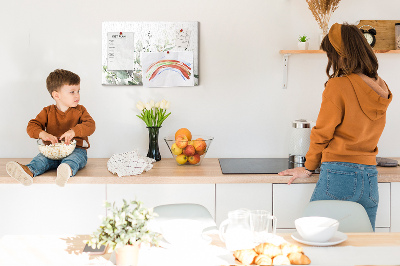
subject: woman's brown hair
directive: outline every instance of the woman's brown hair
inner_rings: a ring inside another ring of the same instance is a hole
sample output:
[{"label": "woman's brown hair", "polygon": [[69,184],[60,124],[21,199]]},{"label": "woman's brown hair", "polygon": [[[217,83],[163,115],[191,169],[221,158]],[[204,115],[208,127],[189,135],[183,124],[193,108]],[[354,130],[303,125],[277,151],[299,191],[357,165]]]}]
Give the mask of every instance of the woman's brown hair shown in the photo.
[{"label": "woman's brown hair", "polygon": [[[378,61],[375,54],[360,30],[355,25],[342,24],[341,29],[342,45],[344,56],[341,57],[329,41],[328,34],[324,37],[321,43],[321,49],[327,53],[328,61],[326,72],[329,78],[331,78],[348,75],[352,73],[362,73],[369,77],[377,79]],[[332,68],[333,73],[329,74]]]}]

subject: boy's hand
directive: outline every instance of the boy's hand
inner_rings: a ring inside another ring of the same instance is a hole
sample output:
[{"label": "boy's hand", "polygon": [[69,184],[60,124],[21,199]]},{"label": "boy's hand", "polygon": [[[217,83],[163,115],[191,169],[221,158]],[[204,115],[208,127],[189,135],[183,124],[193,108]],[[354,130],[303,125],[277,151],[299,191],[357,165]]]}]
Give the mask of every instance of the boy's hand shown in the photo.
[{"label": "boy's hand", "polygon": [[39,134],[39,138],[43,140],[44,141],[50,141],[53,145],[57,143],[58,143],[58,141],[57,137],[54,136],[44,131],[41,131]]},{"label": "boy's hand", "polygon": [[64,141],[67,146],[68,144],[69,146],[70,142],[75,135],[75,134],[74,130],[71,129],[69,130],[62,135],[59,139],[62,140],[64,137]]}]

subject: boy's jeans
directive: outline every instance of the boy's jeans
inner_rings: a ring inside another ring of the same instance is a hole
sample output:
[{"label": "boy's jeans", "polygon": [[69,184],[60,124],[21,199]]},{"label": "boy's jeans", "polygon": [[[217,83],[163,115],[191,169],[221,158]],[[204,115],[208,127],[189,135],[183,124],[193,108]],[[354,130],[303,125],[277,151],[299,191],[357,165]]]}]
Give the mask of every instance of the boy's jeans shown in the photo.
[{"label": "boy's jeans", "polygon": [[375,224],[376,216],[379,200],[378,184],[377,177],[378,171],[376,170],[376,166],[341,162],[324,162],[321,166],[321,170],[317,184],[310,201],[323,200],[341,200],[357,202],[364,207],[369,217],[372,227],[375,232]]},{"label": "boy's jeans", "polygon": [[55,160],[49,159],[40,153],[35,157],[32,160],[27,166],[31,171],[33,173],[34,177],[42,174],[47,171],[52,169],[56,169],[61,163],[67,163],[71,168],[72,172],[72,176],[75,176],[77,172],[85,166],[87,162],[87,150],[79,148],[75,148],[75,150],[68,156],[61,160]]}]

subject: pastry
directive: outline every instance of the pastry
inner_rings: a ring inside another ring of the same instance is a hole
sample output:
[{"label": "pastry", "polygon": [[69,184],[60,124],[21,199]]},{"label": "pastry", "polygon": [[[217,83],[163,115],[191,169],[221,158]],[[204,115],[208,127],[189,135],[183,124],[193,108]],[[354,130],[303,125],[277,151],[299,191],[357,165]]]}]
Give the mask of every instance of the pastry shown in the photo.
[{"label": "pastry", "polygon": [[294,244],[288,243],[284,243],[280,245],[280,249],[282,250],[282,255],[288,256],[287,255],[290,253],[294,253],[299,252],[299,253],[303,252],[303,251],[302,247],[299,246]]},{"label": "pastry", "polygon": [[255,257],[254,263],[258,265],[272,265],[272,260],[269,256],[262,254]]},{"label": "pastry", "polygon": [[289,265],[291,264],[289,258],[286,256],[283,255],[279,255],[273,258],[273,265]]},{"label": "pastry", "polygon": [[281,249],[277,246],[273,244],[269,243],[262,243],[260,244],[253,249],[259,254],[263,254],[268,256],[272,258],[278,255],[281,255],[282,253]]},{"label": "pastry", "polygon": [[302,253],[298,252],[294,252],[296,253],[291,253],[288,255],[288,259],[289,259],[291,264],[296,265],[307,265],[311,263],[311,261],[307,256]]},{"label": "pastry", "polygon": [[235,250],[233,254],[236,259],[243,264],[248,265],[252,264],[254,262],[254,258],[258,255],[253,249],[245,249],[243,250]]}]

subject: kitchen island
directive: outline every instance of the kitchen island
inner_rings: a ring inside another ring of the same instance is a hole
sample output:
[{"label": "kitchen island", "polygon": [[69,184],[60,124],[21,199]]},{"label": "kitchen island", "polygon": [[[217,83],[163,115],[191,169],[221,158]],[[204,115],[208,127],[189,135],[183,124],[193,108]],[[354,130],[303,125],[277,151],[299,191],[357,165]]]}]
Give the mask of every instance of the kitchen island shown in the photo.
[{"label": "kitchen island", "polygon": [[[53,184],[57,171],[53,170],[35,178],[32,186],[24,187],[8,175],[5,169],[6,161],[15,160],[21,163],[28,163],[31,159],[10,159],[2,158],[0,162],[0,206],[4,219],[0,220],[0,235],[11,234],[91,234],[100,223],[99,215],[107,215],[103,204],[104,200],[119,202],[123,199],[130,200],[138,199],[144,202],[145,206],[152,207],[163,204],[190,203],[201,204],[208,209],[218,225],[226,218],[229,211],[241,208],[254,209],[262,209],[270,211],[278,218],[278,233],[292,232],[294,228],[294,220],[302,215],[303,210],[310,198],[318,178],[318,174],[308,178],[296,179],[292,185],[286,184],[291,177],[274,174],[222,174],[218,160],[213,158],[205,158],[200,166],[179,165],[171,158],[165,158],[155,163],[153,169],[140,175],[120,178],[107,171],[107,158],[90,158],[86,167],[68,181],[67,185],[62,188]],[[378,175],[380,198],[376,222],[377,232],[400,232],[400,167],[378,167]]]}]

